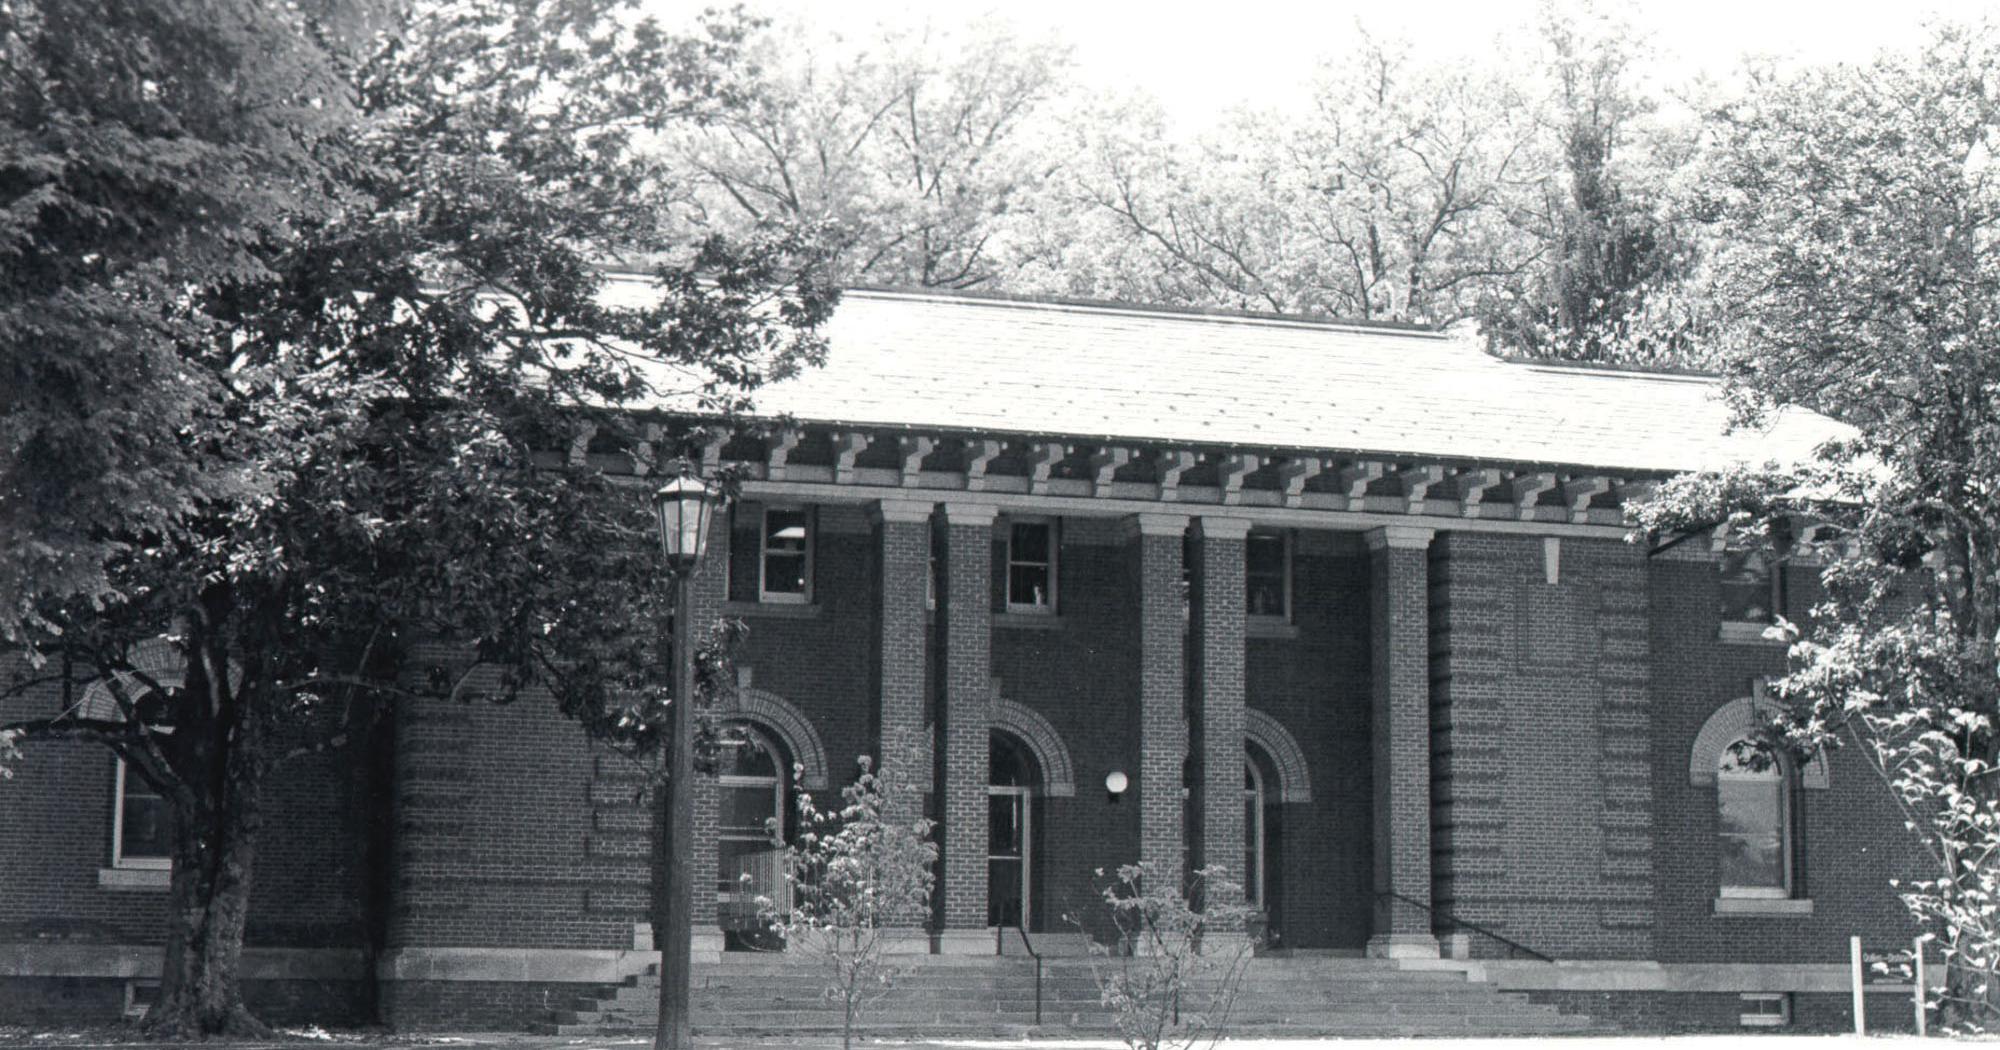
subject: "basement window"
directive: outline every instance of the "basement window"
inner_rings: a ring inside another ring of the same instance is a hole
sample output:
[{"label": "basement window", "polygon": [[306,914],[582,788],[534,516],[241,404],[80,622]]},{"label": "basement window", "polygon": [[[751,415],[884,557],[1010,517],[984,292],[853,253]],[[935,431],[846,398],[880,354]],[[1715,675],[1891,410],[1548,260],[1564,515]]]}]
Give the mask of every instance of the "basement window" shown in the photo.
[{"label": "basement window", "polygon": [[1791,1024],[1791,996],[1787,993],[1769,992],[1741,993],[1739,1023],[1745,1027],[1785,1027]]},{"label": "basement window", "polygon": [[124,988],[123,1017],[134,1020],[142,1020],[159,999],[160,983],[156,980],[133,979],[125,981]]}]

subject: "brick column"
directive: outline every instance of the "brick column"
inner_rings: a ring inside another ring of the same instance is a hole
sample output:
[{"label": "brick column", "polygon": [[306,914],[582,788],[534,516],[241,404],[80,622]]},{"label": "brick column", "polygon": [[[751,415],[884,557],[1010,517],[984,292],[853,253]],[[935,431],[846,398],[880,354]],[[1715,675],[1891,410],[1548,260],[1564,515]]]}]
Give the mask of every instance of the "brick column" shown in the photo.
[{"label": "brick column", "polygon": [[1140,678],[1139,742],[1140,766],[1134,776],[1139,808],[1141,861],[1178,880],[1185,865],[1183,770],[1188,748],[1185,598],[1182,594],[1184,539],[1189,522],[1187,515],[1141,514],[1130,519],[1136,543]]},{"label": "brick column", "polygon": [[[695,839],[689,857],[689,874],[693,889],[690,914],[692,949],[697,962],[707,953],[720,953],[724,945],[716,907],[717,861],[715,830],[719,824],[719,794],[714,775],[697,772],[693,786]],[[681,585],[692,588],[690,600],[695,645],[704,643],[718,617],[727,593],[730,537],[728,515],[718,507],[709,519],[706,551],[695,572]]]},{"label": "brick column", "polygon": [[[923,814],[925,792],[930,790],[934,769],[925,732],[928,631],[926,617],[933,504],[926,502],[883,499],[870,509],[879,531],[876,653],[877,713],[877,767],[899,782],[901,803],[889,815],[898,821],[912,821]],[[928,917],[920,912],[896,918],[897,930],[886,937],[890,951],[928,953],[930,940],[922,933]]]},{"label": "brick column", "polygon": [[[1436,957],[1439,953],[1427,907],[1431,902],[1428,551],[1434,530],[1409,526],[1385,526],[1366,533],[1370,553],[1373,800],[1375,920],[1367,952],[1376,957]],[[1394,892],[1408,901],[1380,895]]]},{"label": "brick column", "polygon": [[992,610],[992,529],[996,514],[992,506],[946,502],[944,506],[944,570],[938,612],[943,619],[943,689],[939,715],[942,846],[938,893],[942,920],[938,950],[952,954],[985,954],[994,950],[987,932],[987,872]]},{"label": "brick column", "polygon": [[1198,663],[1199,711],[1194,749],[1199,761],[1197,816],[1199,820],[1196,866],[1226,869],[1231,880],[1242,880],[1245,837],[1243,792],[1245,752],[1246,569],[1246,538],[1250,523],[1246,519],[1204,516],[1198,519],[1194,585],[1190,613],[1194,655]]}]

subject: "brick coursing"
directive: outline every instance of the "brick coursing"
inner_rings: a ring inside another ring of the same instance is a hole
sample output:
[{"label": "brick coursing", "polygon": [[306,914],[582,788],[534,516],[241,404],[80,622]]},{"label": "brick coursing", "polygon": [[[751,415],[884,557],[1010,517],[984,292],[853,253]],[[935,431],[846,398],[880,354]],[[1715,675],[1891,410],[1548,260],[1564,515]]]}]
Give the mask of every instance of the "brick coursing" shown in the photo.
[{"label": "brick coursing", "polygon": [[[1184,867],[1186,844],[1183,826],[1183,767],[1188,751],[1188,726],[1185,712],[1186,658],[1186,617],[1182,586],[1185,537],[1176,534],[1136,536],[1132,593],[1137,595],[1137,643],[1134,663],[1140,690],[1138,721],[1139,755],[1131,777],[1139,809],[1140,831],[1139,858],[1164,872],[1179,873]],[[1080,771],[1085,784],[1095,783]]]},{"label": "brick coursing", "polygon": [[943,690],[940,714],[943,847],[938,891],[943,927],[948,930],[984,930],[987,917],[987,845],[990,723],[989,705],[992,671],[993,530],[988,523],[950,520],[948,508],[943,544],[944,580],[938,613],[944,622]]},{"label": "brick coursing", "polygon": [[1430,934],[1432,919],[1421,906],[1431,902],[1430,726],[1427,558],[1424,551],[1383,546],[1370,552],[1370,601],[1374,889],[1378,894],[1397,893],[1416,905],[1381,896],[1375,903],[1376,934]]},{"label": "brick coursing", "polygon": [[1190,626],[1198,676],[1197,712],[1190,749],[1197,758],[1196,797],[1199,830],[1190,834],[1196,867],[1219,869],[1238,882],[1244,876],[1244,696],[1247,649],[1245,593],[1245,542],[1241,529],[1216,528],[1206,519],[1198,519]]},{"label": "brick coursing", "polygon": [[[1649,704],[1650,649],[1645,627],[1644,549],[1607,541],[1560,540],[1558,583],[1547,582],[1541,538],[1448,532],[1432,551],[1434,871],[1438,907],[1551,955],[1570,958],[1650,958],[1653,947],[1652,715]],[[1495,952],[1501,947],[1475,935],[1475,951]]]}]

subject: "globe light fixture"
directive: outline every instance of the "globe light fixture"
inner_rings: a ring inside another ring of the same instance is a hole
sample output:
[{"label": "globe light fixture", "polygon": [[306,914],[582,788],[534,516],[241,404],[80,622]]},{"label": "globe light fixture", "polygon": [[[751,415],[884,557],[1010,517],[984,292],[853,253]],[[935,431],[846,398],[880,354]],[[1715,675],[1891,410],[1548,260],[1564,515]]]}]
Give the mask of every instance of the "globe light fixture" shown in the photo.
[{"label": "globe light fixture", "polygon": [[1115,799],[1123,794],[1129,787],[1129,779],[1126,773],[1120,770],[1115,770],[1108,773],[1105,778],[1105,786],[1107,793]]}]

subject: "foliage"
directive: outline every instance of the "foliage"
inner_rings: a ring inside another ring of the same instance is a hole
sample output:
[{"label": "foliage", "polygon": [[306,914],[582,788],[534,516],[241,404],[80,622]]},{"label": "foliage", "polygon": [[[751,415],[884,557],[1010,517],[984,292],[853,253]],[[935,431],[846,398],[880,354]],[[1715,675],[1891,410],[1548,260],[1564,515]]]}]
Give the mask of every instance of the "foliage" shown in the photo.
[{"label": "foliage", "polygon": [[1112,1013],[1121,1039],[1133,1050],[1185,1047],[1219,1040],[1252,951],[1252,941],[1246,930],[1255,911],[1243,901],[1242,888],[1217,866],[1196,870],[1185,887],[1172,875],[1151,864],[1123,865],[1101,889],[1101,911],[1119,937],[1114,946],[1093,942],[1091,964],[1102,1002]]},{"label": "foliage", "polygon": [[842,789],[842,806],[837,810],[822,809],[803,788],[796,798],[799,831],[787,850],[786,880],[792,896],[788,908],[775,901],[759,901],[767,918],[793,949],[816,955],[826,968],[825,997],[843,1008],[843,1047],[852,1045],[853,1027],[867,1006],[890,988],[895,974],[884,958],[890,936],[920,932],[929,907],[938,850],[931,838],[933,821],[913,814],[919,802],[917,788],[901,773],[907,763],[891,763],[876,771],[864,755],[856,781]]},{"label": "foliage", "polygon": [[1029,39],[987,19],[957,31],[880,29],[874,38],[856,44],[789,25],[764,29],[750,44],[754,56],[737,85],[746,102],[672,136],[669,154],[700,173],[695,199],[728,227],[827,223],[837,228],[835,268],[844,282],[959,288],[989,285],[1009,270],[1011,212],[1041,179],[1047,157],[1035,146],[1041,112],[1062,88],[1068,53],[1046,40]]},{"label": "foliage", "polygon": [[1707,176],[1710,217],[1722,232],[1705,288],[1727,310],[1720,333],[1739,408],[1746,419],[1801,405],[1853,424],[1853,436],[1827,446],[1821,463],[1801,468],[1677,479],[1636,515],[1640,527],[1658,536],[1729,523],[1736,538],[1821,561],[1824,597],[1805,622],[1791,626],[1791,671],[1775,689],[1789,709],[1782,728],[1801,749],[1847,742],[1879,771],[1929,860],[1923,877],[1902,887],[1911,912],[1939,940],[1947,962],[1944,1019],[1963,1030],[1992,1030],[2000,1019],[2000,924],[1996,924],[1995,850],[2000,848],[2000,790],[1993,775],[2000,752],[2000,670],[1995,667],[2000,625],[2000,316],[2000,188],[1992,162],[2000,115],[1989,87],[2000,72],[2000,49],[1991,29],[1943,26],[1919,53],[1884,55],[1871,65],[1760,76],[1754,90],[1719,115],[1720,141]]},{"label": "foliage", "polygon": [[[243,1008],[236,978],[263,786],[291,760],[336,749],[368,730],[414,640],[443,637],[509,668],[499,702],[539,688],[594,732],[635,753],[655,746],[670,696],[657,648],[668,610],[644,500],[565,455],[589,441],[656,467],[695,434],[648,429],[622,406],[660,405],[721,415],[742,411],[756,387],[819,358],[814,328],[833,303],[809,228],[687,240],[671,174],[634,144],[642,136],[733,104],[724,74],[748,28],[739,16],[718,15],[688,36],[669,36],[610,1],[487,0],[387,8],[381,20],[321,20],[288,7],[189,0],[133,7],[52,0],[8,8],[6,88],[13,100],[0,167],[5,392],[0,511],[21,555],[0,563],[0,634],[34,658],[7,692],[61,689],[63,703],[0,727],[5,751],[42,737],[82,738],[108,746],[171,804],[175,838],[167,963],[154,1029],[171,1036],[261,1029]],[[139,642],[164,637],[184,656],[180,675],[150,676],[131,659]],[[608,291],[603,258],[645,260],[647,275]],[[82,708],[76,690],[92,680],[110,684],[115,711]]]}]

